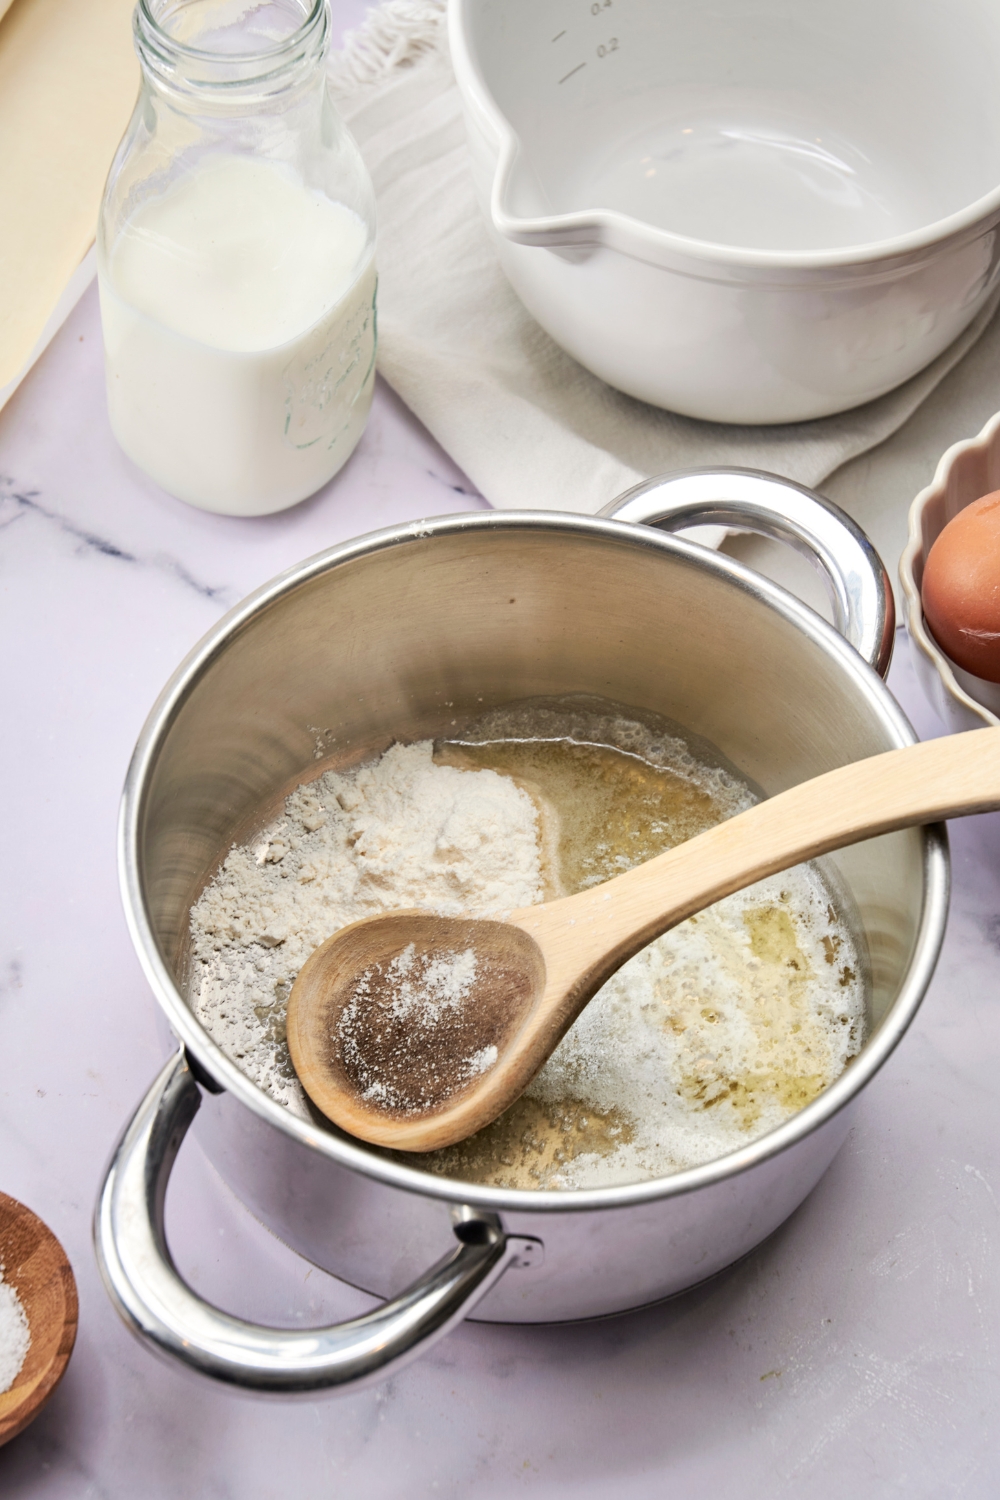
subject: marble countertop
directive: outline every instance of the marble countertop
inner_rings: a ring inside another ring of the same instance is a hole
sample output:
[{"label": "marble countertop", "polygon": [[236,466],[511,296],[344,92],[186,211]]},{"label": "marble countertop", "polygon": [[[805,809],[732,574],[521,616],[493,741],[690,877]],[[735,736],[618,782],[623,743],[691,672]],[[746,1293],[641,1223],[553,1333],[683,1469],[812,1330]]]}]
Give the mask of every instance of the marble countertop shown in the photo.
[{"label": "marble countertop", "polygon": [[[953,826],[954,896],[944,956],[912,1031],[863,1099],[851,1137],[822,1183],[790,1221],[738,1268],[673,1303],[599,1323],[547,1329],[464,1325],[396,1379],[354,1396],[291,1403],[239,1397],[155,1360],[121,1326],[99,1283],[90,1242],[90,1215],[109,1148],[163,1059],[153,1006],[124,926],[115,870],[116,805],[133,742],[163,682],[196,639],[239,597],[302,556],[375,526],[485,505],[446,456],[382,386],[363,442],[344,471],[316,498],[280,517],[245,522],[198,513],[158,491],[119,454],[106,423],[97,299],[92,288],[0,419],[0,637],[3,641],[3,894],[0,935],[0,1186],[38,1211],[68,1248],[82,1299],[79,1340],[64,1383],[37,1423],[0,1452],[0,1491],[7,1500],[147,1500],[363,1496],[370,1500],[464,1497],[733,1497],[992,1497],[1000,1458],[1000,1170],[996,1103],[1000,1076],[1000,819],[982,817]],[[168,1199],[168,1226],[178,1265],[203,1293],[244,1316],[304,1323],[354,1315],[372,1300],[307,1266],[255,1223],[190,1143],[183,1148]],[[942,732],[920,695],[901,639],[889,683],[922,735]]]}]

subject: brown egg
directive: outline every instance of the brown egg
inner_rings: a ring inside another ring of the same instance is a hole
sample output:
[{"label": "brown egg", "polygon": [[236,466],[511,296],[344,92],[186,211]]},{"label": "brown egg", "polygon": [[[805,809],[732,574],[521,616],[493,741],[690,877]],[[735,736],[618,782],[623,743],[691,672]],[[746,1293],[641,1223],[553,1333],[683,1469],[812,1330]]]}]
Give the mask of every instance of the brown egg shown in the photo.
[{"label": "brown egg", "polygon": [[982,497],[959,512],[942,531],[930,550],[925,566],[921,590],[924,618],[937,643],[955,664],[985,681],[1000,682],[1000,490]]}]

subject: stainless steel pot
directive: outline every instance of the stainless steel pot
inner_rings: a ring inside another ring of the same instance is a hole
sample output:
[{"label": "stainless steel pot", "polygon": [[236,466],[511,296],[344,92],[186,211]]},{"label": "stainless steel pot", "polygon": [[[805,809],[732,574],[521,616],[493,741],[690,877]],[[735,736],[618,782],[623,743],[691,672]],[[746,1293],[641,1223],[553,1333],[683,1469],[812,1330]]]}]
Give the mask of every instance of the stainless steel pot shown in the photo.
[{"label": "stainless steel pot", "polygon": [[[495,1190],[432,1176],[394,1162],[335,1130],[297,1119],[258,1090],[207,1036],[185,1000],[184,952],[190,906],[203,880],[255,809],[313,766],[317,732],[341,749],[432,735],[460,714],[531,696],[583,691],[662,713],[709,740],[769,794],[846,762],[911,742],[914,734],[881,680],[893,642],[891,597],[882,565],[856,525],[820,497],[765,475],[723,470],[675,476],[638,487],[598,518],[552,513],[479,513],[416,523],[362,537],[305,562],[249,597],[204,639],[170,681],[143,730],[127,780],[121,818],[121,873],[127,920],[147,977],[180,1045],[140,1105],[113,1155],[94,1223],[98,1258],[108,1291],[128,1324],[154,1347],[222,1380],[266,1391],[307,1391],[383,1378],[468,1314],[494,1321],[545,1322],[615,1313],[675,1294],[737,1260],[778,1226],[814,1186],[846,1136],[852,1104],[897,1043],[919,1004],[936,961],[946,919],[948,871],[944,828],[897,832],[838,854],[834,872],[854,903],[870,961],[873,1030],[861,1054],[833,1086],[780,1128],[727,1157],[665,1179],[577,1192]],[[162,1206],[171,1163],[195,1114],[200,1143],[223,1177],[257,1217],[311,1262],[389,1301],[369,1316],[335,1328],[293,1332],[251,1326],[206,1304],[179,1279],[165,1243]],[[779,535],[809,552],[829,576],[841,635],[794,598],[735,562],[661,530],[713,520]]]}]

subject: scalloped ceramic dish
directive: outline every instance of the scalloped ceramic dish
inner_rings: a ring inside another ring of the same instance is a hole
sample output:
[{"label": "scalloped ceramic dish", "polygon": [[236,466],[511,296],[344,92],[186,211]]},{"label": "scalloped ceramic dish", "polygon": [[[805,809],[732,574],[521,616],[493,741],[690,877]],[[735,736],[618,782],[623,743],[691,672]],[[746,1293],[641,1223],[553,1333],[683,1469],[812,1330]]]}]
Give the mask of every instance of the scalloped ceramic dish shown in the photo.
[{"label": "scalloped ceramic dish", "polygon": [[904,596],[904,615],[918,676],[930,702],[950,731],[961,731],[1000,724],[1000,684],[983,680],[959,668],[941,649],[928,630],[923,616],[920,593],[925,559],[938,535],[955,515],[978,498],[1000,488],[1000,412],[989,421],[976,438],[954,444],[940,459],[933,481],[917,495],[910,508],[908,541],[900,562],[900,578]]}]

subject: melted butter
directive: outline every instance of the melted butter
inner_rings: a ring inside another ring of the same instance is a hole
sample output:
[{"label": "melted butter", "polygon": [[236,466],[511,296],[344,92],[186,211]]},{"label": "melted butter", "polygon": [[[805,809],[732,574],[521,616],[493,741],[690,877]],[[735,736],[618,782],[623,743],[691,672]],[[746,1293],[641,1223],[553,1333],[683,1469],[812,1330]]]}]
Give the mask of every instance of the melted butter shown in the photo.
[{"label": "melted butter", "polygon": [[[755,1034],[755,1065],[737,1073],[710,1046],[702,1051],[695,1070],[681,1073],[677,1091],[699,1109],[729,1108],[748,1132],[758,1123],[766,1099],[793,1113],[812,1101],[829,1081],[830,1063],[828,1035],[811,1010],[809,991],[816,978],[811,963],[800,942],[797,926],[785,905],[765,904],[744,912],[742,920],[749,939],[750,954],[759,962],[755,969],[747,968],[740,953],[726,953],[726,962],[741,978],[741,1011]],[[674,1031],[685,1031],[701,1022],[717,1025],[724,1019],[709,1003],[685,1007],[671,994],[667,1022]]]},{"label": "melted butter", "polygon": [[[708,965],[666,967],[650,986],[655,999],[648,1021],[676,1041],[675,1065],[659,1086],[684,1106],[690,1119],[724,1120],[745,1139],[808,1104],[836,1075],[827,1031],[809,1003],[816,972],[805,942],[801,912],[793,913],[784,889],[776,901],[758,900],[735,919],[712,907],[676,930],[695,929],[709,956]],[[686,756],[675,766],[597,740],[614,718],[600,717],[581,734],[579,717],[572,736],[532,738],[522,717],[508,739],[497,733],[437,744],[434,759],[464,769],[488,769],[510,776],[531,796],[538,810],[546,899],[593,886],[684,841],[736,812],[752,799],[745,787]],[[582,1158],[610,1163],[642,1136],[648,1140],[650,1113],[592,1100],[578,1066],[553,1070],[558,1051],[519,1100],[494,1123],[464,1142],[437,1152],[400,1156],[420,1169],[491,1186],[534,1189],[575,1185],[573,1163]],[[852,984],[856,974],[843,962],[844,928],[833,905],[819,904],[819,920],[828,932],[813,931],[813,957],[823,970],[841,964],[840,985]],[[628,971],[620,971],[608,984],[609,1004],[630,1004]],[[622,1181],[646,1174],[630,1165]],[[692,1163],[677,1158],[673,1170]]]},{"label": "melted butter", "polygon": [[608,1156],[634,1139],[634,1124],[623,1111],[612,1108],[603,1112],[577,1098],[563,1097],[553,1101],[536,1099],[530,1092],[523,1095],[504,1114],[473,1137],[421,1159],[411,1155],[407,1160],[446,1175],[491,1186],[539,1188],[549,1187],[572,1161],[583,1155]]},{"label": "melted butter", "polygon": [[638,756],[604,745],[585,745],[565,740],[444,744],[436,751],[435,760],[464,769],[487,768],[510,776],[532,796],[540,815],[546,879],[560,894],[570,894],[603,882],[696,835],[720,820],[725,813],[711,793],[669,768],[650,764]]}]

